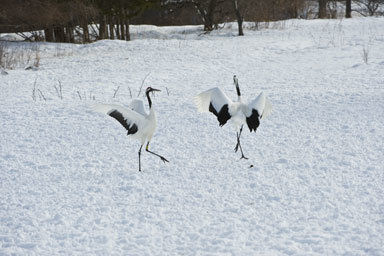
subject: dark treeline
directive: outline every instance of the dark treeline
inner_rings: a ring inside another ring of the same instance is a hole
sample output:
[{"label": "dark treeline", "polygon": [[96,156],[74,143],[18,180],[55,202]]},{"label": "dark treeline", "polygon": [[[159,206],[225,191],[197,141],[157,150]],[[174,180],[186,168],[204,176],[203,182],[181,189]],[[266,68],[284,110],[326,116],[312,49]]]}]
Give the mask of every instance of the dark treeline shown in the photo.
[{"label": "dark treeline", "polygon": [[[266,21],[298,17],[300,11],[305,0],[0,0],[0,33],[13,33],[29,31],[45,31],[32,34],[31,40],[45,40],[51,42],[88,42],[92,40],[107,39],[113,39],[130,40],[129,25],[133,23],[166,25],[204,24],[204,30],[209,31],[215,29],[219,23],[236,20],[240,23],[238,28],[242,28],[242,21],[245,19],[249,21]],[[244,34],[240,30],[239,35]]]},{"label": "dark treeline", "polygon": [[[341,1],[337,0],[0,0],[0,33],[20,33],[28,31],[36,31],[31,34],[24,34],[26,39],[37,40],[44,40],[52,42],[87,42],[102,39],[113,39],[130,40],[129,24],[180,25],[189,25],[204,24],[204,31],[210,31],[218,27],[221,23],[233,21],[237,21],[239,25],[239,35],[243,35],[242,26],[243,20],[256,22],[261,21],[270,21],[294,18],[307,18],[309,6],[315,5],[318,12],[317,18],[335,17],[333,10],[328,10],[331,3],[346,2],[346,17],[351,17],[351,1],[345,0]],[[359,3],[384,2],[384,0],[353,0]],[[332,12],[332,16],[327,15]]]},{"label": "dark treeline", "polygon": [[[13,33],[29,31],[43,31],[45,33],[34,35],[42,37],[41,39],[52,42],[74,42],[77,37],[79,41],[88,42],[91,40],[106,39],[116,39],[129,40],[129,27],[130,19],[138,15],[143,11],[151,7],[158,0],[0,0],[0,33]],[[90,38],[91,33],[96,38]]]},{"label": "dark treeline", "polygon": [[305,4],[306,0],[180,0],[170,1],[157,3],[154,8],[146,11],[140,16],[135,18],[133,22],[144,23],[148,23],[158,25],[189,25],[204,24],[204,30],[209,31],[217,27],[218,24],[235,20],[258,21],[271,21],[283,19],[296,18],[300,16]]}]

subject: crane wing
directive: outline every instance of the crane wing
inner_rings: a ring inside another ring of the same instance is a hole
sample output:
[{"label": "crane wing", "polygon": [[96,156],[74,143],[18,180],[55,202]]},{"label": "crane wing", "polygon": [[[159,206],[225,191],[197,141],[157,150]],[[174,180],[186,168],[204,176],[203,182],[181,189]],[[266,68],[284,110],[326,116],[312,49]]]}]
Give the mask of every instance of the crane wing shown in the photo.
[{"label": "crane wing", "polygon": [[135,134],[145,121],[145,116],[139,113],[127,108],[118,105],[108,104],[99,104],[94,107],[94,109],[99,112],[106,114],[114,118],[118,121],[119,121],[121,125],[127,129],[127,135],[134,134]]},{"label": "crane wing", "polygon": [[233,102],[222,92],[220,88],[216,87],[203,92],[196,96],[196,104],[199,112],[212,112],[217,118],[221,126],[225,125],[226,123],[231,117],[229,113],[229,107]]},{"label": "crane wing", "polygon": [[134,99],[129,105],[129,108],[134,111],[144,116],[148,115],[146,111],[145,112],[144,103],[142,100],[138,99]]},{"label": "crane wing", "polygon": [[252,101],[251,102],[248,106],[249,110],[246,116],[246,121],[248,126],[250,130],[250,132],[255,131],[255,133],[260,123],[260,119],[267,117],[271,112],[272,110],[272,106],[270,102],[263,92],[261,92],[257,98]]},{"label": "crane wing", "polygon": [[272,113],[272,105],[268,98],[266,98],[265,101],[264,112],[263,110],[262,118],[264,118],[268,116]]}]

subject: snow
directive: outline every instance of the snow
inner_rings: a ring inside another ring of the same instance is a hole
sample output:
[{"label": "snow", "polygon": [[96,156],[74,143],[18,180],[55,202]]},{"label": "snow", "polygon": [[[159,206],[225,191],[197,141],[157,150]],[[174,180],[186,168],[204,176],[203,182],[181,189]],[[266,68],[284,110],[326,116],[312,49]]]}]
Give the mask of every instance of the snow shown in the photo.
[{"label": "snow", "polygon": [[[132,27],[133,41],[104,41],[83,45],[40,43],[40,66],[36,71],[14,68],[0,78],[0,255],[384,255],[384,176],[383,172],[384,138],[384,18],[357,18],[349,20],[292,20],[271,24],[270,28],[254,31],[249,23],[244,37],[237,37],[235,24],[209,34],[202,34],[202,27],[183,27],[161,28],[150,26]],[[229,124],[219,128],[215,115],[198,113],[192,98],[211,87],[220,87],[232,99],[237,98],[232,75],[237,75],[244,101],[248,102],[264,91],[273,105],[273,113],[262,121],[256,133],[242,132],[242,147],[249,160],[239,160],[240,155],[233,152],[237,134]],[[170,160],[166,165],[156,157],[142,151],[142,173],[137,171],[139,142],[128,139],[123,127],[110,117],[93,111],[91,107],[98,103],[127,105],[138,95],[141,84],[163,90],[152,99],[157,112],[158,126],[149,148]],[[59,80],[62,85],[63,101],[55,91]],[[367,65],[363,59],[363,48],[370,53]],[[36,79],[36,102],[31,98]],[[11,43],[14,48],[25,43]]]}]

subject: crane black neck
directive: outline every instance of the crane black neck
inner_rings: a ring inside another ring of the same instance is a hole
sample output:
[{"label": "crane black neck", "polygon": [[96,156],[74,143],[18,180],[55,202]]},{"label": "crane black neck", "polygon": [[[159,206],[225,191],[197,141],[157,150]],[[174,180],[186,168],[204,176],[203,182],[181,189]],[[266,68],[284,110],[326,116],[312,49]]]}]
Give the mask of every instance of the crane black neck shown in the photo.
[{"label": "crane black neck", "polygon": [[236,88],[237,94],[239,97],[241,96],[240,89],[238,84],[236,84]]},{"label": "crane black neck", "polygon": [[151,99],[149,95],[150,92],[148,91],[147,90],[146,94],[149,106],[150,109],[152,107],[152,103]]}]

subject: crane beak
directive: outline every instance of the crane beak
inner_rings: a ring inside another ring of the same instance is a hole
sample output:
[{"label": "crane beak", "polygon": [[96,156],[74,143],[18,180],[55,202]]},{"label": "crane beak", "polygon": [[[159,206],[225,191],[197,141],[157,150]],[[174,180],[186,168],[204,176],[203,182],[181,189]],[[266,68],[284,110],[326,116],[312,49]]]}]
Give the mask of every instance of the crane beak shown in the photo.
[{"label": "crane beak", "polygon": [[156,91],[160,92],[162,91],[157,89],[151,88],[151,90],[150,90],[153,96],[154,96]]}]

